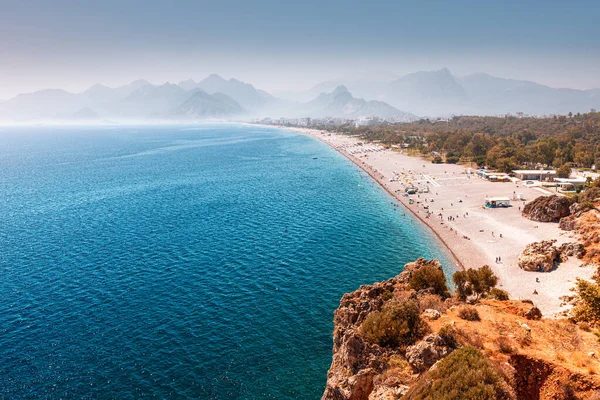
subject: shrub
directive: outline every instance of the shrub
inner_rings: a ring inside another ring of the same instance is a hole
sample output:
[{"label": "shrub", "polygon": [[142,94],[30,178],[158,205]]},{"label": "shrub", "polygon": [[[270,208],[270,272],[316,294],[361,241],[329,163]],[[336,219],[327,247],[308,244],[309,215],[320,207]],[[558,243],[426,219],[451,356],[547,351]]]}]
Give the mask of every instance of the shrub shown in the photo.
[{"label": "shrub", "polygon": [[480,317],[476,308],[472,306],[465,305],[465,306],[460,307],[458,311],[458,316],[462,319],[469,321],[480,321]]},{"label": "shrub", "polygon": [[468,344],[470,346],[480,350],[484,350],[484,338],[477,330],[469,331],[459,328],[457,328],[456,331],[458,337],[460,337],[460,342]]},{"label": "shrub", "polygon": [[435,156],[432,161],[432,163],[437,164],[443,163],[441,162],[443,161],[441,156]]},{"label": "shrub", "polygon": [[458,345],[457,332],[451,325],[447,324],[442,326],[438,332],[438,334],[445,342],[448,347],[456,348]]},{"label": "shrub", "polygon": [[468,270],[458,271],[453,275],[453,281],[456,287],[456,293],[459,299],[466,300],[468,296],[475,295],[477,300],[483,295],[487,294],[492,288],[496,286],[498,279],[489,266],[485,265],[478,269],[469,268]]},{"label": "shrub", "polygon": [[446,163],[449,164],[455,164],[459,162],[460,158],[459,156],[452,154],[450,154],[446,156]]},{"label": "shrub", "polygon": [[434,399],[439,400],[460,400],[464,399],[493,400],[500,399],[504,400],[515,399],[516,397],[508,382],[507,378],[500,372],[496,366],[477,350],[471,347],[465,347],[455,351],[438,363],[436,368],[426,373],[408,392],[403,399],[416,400]]},{"label": "shrub", "polygon": [[417,291],[425,289],[432,289],[434,293],[444,297],[448,297],[448,289],[446,283],[446,279],[443,271],[433,266],[427,265],[413,272],[409,282],[409,287]]},{"label": "shrub", "polygon": [[591,330],[591,325],[587,322],[585,321],[581,321],[583,322],[578,323],[579,328],[584,331],[586,332],[590,332]]},{"label": "shrub", "polygon": [[420,316],[418,304],[413,300],[402,302],[391,300],[382,306],[382,310],[370,313],[360,327],[360,333],[366,341],[385,347],[398,347],[403,348],[414,343],[425,335],[429,331],[429,327],[426,323]]},{"label": "shrub", "polygon": [[505,301],[509,300],[509,295],[507,291],[500,289],[496,288],[492,288],[489,292],[488,296],[492,299],[503,301]]},{"label": "shrub", "polygon": [[511,354],[515,352],[515,349],[511,341],[511,340],[504,336],[500,336],[495,340],[496,344],[501,352],[505,354]]},{"label": "shrub", "polygon": [[591,282],[578,278],[577,279],[576,285],[574,290],[579,300],[575,307],[573,309],[573,317],[576,321],[583,322],[583,321],[590,322],[594,324],[600,321],[600,284]]},{"label": "shrub", "polygon": [[418,300],[419,304],[420,312],[422,312],[428,309],[432,309],[436,310],[441,313],[443,313],[447,310],[447,306],[440,296],[436,294],[428,294],[426,295],[421,295]]}]

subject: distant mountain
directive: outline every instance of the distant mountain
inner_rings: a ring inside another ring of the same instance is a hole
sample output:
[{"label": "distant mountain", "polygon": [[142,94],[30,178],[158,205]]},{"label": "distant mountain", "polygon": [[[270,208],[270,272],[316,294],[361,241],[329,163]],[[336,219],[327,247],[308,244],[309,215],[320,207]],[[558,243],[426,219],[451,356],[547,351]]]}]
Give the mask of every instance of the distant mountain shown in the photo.
[{"label": "distant mountain", "polygon": [[341,85],[334,89],[331,93],[322,93],[315,99],[305,104],[305,112],[313,117],[327,117],[350,118],[377,116],[383,118],[392,118],[403,121],[416,120],[416,116],[399,110],[384,102],[378,101],[367,101],[363,99],[353,97],[345,86]]},{"label": "distant mountain", "polygon": [[244,114],[244,108],[228,96],[218,93],[212,96],[204,92],[191,80],[187,82],[188,89],[169,83],[154,85],[144,80],[138,80],[114,89],[97,83],[81,93],[70,93],[62,90],[52,89],[19,95],[12,99],[0,103],[0,119],[14,121],[63,120],[98,120],[113,119],[142,120],[148,118],[163,118],[168,119],[189,117],[202,118],[227,117]]},{"label": "distant mountain", "polygon": [[209,94],[222,93],[232,98],[246,109],[251,111],[258,110],[265,107],[271,106],[278,101],[276,98],[264,91],[256,89],[253,85],[243,82],[233,78],[227,80],[216,74],[212,74],[201,81],[196,83],[192,80],[180,81],[179,86],[185,90],[200,89]]},{"label": "distant mountain", "polygon": [[230,97],[221,93],[216,93],[211,95],[201,90],[197,90],[174,111],[175,116],[182,116],[201,119],[206,118],[219,118],[243,115],[244,108],[238,103]]},{"label": "distant mountain", "polygon": [[598,108],[600,104],[599,89],[583,90],[553,88],[533,82],[500,78],[482,73],[478,73],[467,76],[460,80],[470,103],[477,106],[480,113],[484,114],[501,112],[505,110],[512,112],[520,111],[531,114],[564,114],[570,112],[587,112],[591,108]]},{"label": "distant mountain", "polygon": [[94,111],[88,107],[85,107],[75,113],[71,116],[71,119],[78,120],[94,120],[98,118],[98,114]]},{"label": "distant mountain", "polygon": [[127,115],[148,116],[165,116],[169,114],[187,99],[189,98],[192,93],[186,91],[177,85],[168,83],[158,86],[150,85],[141,87],[131,93],[120,102],[120,108],[121,114]]},{"label": "distant mountain", "polygon": [[2,106],[4,113],[16,120],[34,117],[45,118],[54,118],[67,116],[72,114],[82,107],[78,100],[77,95],[58,89],[47,89],[38,91],[32,93],[20,94],[13,98],[4,102]]},{"label": "distant mountain", "polygon": [[535,115],[556,114],[565,114],[569,112],[587,112],[591,108],[600,108],[600,89],[582,90],[553,88],[533,82],[500,78],[481,73],[469,75],[462,78],[456,77],[446,68],[434,71],[423,71],[410,74],[385,82],[378,78],[370,80],[350,80],[345,83],[341,80],[322,82],[305,93],[310,93],[319,88],[327,88],[344,83],[352,92],[359,96],[384,101],[396,108],[422,116],[445,116],[455,114],[495,115],[500,114],[522,112]]},{"label": "distant mountain", "polygon": [[145,80],[138,80],[112,89],[99,83],[80,93],[71,93],[58,89],[48,89],[19,95],[9,100],[0,102],[0,121],[32,121],[85,119],[110,120],[142,120],[148,118],[214,118],[299,117],[303,116],[355,118],[362,116],[376,116],[401,120],[415,119],[414,115],[435,117],[453,115],[492,115],[521,112],[534,115],[560,114],[586,112],[591,108],[600,109],[600,89],[583,90],[553,88],[533,82],[500,78],[481,73],[458,77],[444,68],[436,71],[422,71],[399,77],[383,74],[370,79],[366,76],[347,78],[347,84],[340,79],[323,82],[302,93],[296,92],[287,100],[276,97],[249,84],[233,78],[229,79],[213,74],[198,82],[190,79],[174,84],[155,85]]}]

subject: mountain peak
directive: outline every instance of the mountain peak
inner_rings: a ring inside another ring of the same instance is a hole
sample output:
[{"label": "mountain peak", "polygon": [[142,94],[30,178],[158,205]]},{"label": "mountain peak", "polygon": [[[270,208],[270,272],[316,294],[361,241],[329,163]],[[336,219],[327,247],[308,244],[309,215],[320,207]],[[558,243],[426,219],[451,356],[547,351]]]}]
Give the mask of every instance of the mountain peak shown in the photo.
[{"label": "mountain peak", "polygon": [[226,82],[226,79],[217,74],[213,73],[214,74],[211,74],[201,81],[204,82]]},{"label": "mountain peak", "polygon": [[340,85],[336,87],[332,93],[335,94],[343,93],[348,91],[347,87],[344,85]]}]

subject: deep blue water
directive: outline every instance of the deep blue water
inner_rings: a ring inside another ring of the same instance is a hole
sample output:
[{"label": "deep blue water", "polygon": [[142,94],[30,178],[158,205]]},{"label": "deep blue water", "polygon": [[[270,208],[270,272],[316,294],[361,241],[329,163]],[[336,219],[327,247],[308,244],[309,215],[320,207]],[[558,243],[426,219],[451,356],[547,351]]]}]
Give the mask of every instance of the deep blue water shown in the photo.
[{"label": "deep blue water", "polygon": [[316,140],[287,131],[239,125],[216,124],[193,127],[47,128],[0,128],[0,398],[88,398],[317,399],[322,394],[331,357],[333,312],[343,294],[360,286],[397,275],[405,263],[421,256],[440,258],[449,270],[453,264],[436,239],[411,216],[392,205],[392,199],[348,160]]}]

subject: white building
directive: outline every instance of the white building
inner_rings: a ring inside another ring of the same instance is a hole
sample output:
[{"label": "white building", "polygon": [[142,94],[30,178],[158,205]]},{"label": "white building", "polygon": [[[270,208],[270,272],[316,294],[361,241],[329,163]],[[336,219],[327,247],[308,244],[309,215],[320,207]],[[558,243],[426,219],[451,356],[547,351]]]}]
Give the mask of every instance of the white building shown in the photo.
[{"label": "white building", "polygon": [[545,181],[553,181],[556,175],[556,170],[512,170],[516,177],[524,181],[528,180]]}]

